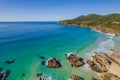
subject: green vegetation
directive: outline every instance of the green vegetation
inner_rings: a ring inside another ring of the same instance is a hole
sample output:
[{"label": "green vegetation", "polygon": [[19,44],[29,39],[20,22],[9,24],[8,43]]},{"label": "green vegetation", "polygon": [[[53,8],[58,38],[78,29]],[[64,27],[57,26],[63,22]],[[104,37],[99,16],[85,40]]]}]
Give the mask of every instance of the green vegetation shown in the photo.
[{"label": "green vegetation", "polygon": [[116,35],[120,35],[120,14],[116,14],[102,15],[92,14],[90,14],[86,16],[80,16],[74,19],[68,20],[60,21],[60,24],[69,25],[77,26],[90,28],[100,31],[107,33],[112,33]]}]

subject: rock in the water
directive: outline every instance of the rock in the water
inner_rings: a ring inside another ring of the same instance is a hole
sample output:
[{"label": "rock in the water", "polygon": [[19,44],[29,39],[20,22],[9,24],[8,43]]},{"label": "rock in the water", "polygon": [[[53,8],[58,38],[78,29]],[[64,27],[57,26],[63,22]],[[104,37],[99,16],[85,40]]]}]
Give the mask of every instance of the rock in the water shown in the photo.
[{"label": "rock in the water", "polygon": [[38,80],[49,80],[45,78],[41,76],[40,77],[39,75]]},{"label": "rock in the water", "polygon": [[73,80],[84,80],[84,79],[77,75],[72,75],[71,78]]},{"label": "rock in the water", "polygon": [[24,73],[22,73],[21,77],[23,77],[27,74]]},{"label": "rock in the water", "polygon": [[42,60],[41,65],[45,65],[45,61],[43,61]]},{"label": "rock in the water", "polygon": [[43,56],[38,55],[39,58],[41,59],[45,59],[45,57]]},{"label": "rock in the water", "polygon": [[11,60],[8,60],[4,62],[7,64],[11,64],[15,62],[15,59]]},{"label": "rock in the water", "polygon": [[38,73],[36,74],[38,78],[39,77],[43,75],[42,73]]},{"label": "rock in the water", "polygon": [[41,73],[37,73],[37,80],[55,80],[51,77],[48,77],[47,75],[47,77]]},{"label": "rock in the water", "polygon": [[5,71],[7,72],[0,73],[0,80],[6,80],[6,79],[9,75],[11,72],[10,70]]},{"label": "rock in the water", "polygon": [[72,66],[77,67],[83,66],[84,64],[83,59],[80,57],[79,57],[72,53],[66,55],[68,60],[70,61]]},{"label": "rock in the water", "polygon": [[51,58],[46,61],[46,65],[51,68],[58,68],[62,67],[60,61],[59,61],[55,58]]},{"label": "rock in the water", "polygon": [[4,68],[0,67],[0,71],[4,70],[2,69]]}]

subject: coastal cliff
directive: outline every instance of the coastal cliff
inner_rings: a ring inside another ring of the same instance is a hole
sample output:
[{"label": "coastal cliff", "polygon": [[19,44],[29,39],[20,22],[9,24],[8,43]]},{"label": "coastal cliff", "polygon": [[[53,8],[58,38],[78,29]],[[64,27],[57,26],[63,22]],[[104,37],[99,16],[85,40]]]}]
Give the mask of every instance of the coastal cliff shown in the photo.
[{"label": "coastal cliff", "polygon": [[115,34],[116,36],[120,36],[120,14],[116,14],[102,15],[92,14],[90,14],[86,16],[81,16],[74,19],[68,20],[64,20],[59,22],[60,24],[67,25],[78,26],[88,28],[90,28],[94,30],[100,31],[106,33]]}]

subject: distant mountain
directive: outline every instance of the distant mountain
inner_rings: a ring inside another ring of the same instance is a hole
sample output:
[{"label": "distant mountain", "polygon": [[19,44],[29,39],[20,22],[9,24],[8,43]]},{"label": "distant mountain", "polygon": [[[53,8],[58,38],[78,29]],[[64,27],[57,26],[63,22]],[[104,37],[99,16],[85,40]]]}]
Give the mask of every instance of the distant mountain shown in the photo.
[{"label": "distant mountain", "polygon": [[90,14],[86,16],[80,16],[74,19],[61,21],[58,23],[65,25],[80,26],[81,27],[92,28],[92,29],[100,31],[105,33],[109,33],[113,34],[118,35],[120,36],[120,14],[114,14],[102,15],[94,14]]}]

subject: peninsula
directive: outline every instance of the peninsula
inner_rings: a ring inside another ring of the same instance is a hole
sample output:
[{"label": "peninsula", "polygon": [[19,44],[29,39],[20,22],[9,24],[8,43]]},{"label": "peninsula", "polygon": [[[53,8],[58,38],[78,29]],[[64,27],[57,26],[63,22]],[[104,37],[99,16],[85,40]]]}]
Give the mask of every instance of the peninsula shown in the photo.
[{"label": "peninsula", "polygon": [[90,14],[85,16],[80,16],[74,19],[60,21],[59,23],[65,25],[80,26],[81,27],[90,28],[94,30],[100,31],[106,33],[115,34],[116,36],[120,36],[120,14],[114,14],[102,15],[94,14]]}]

